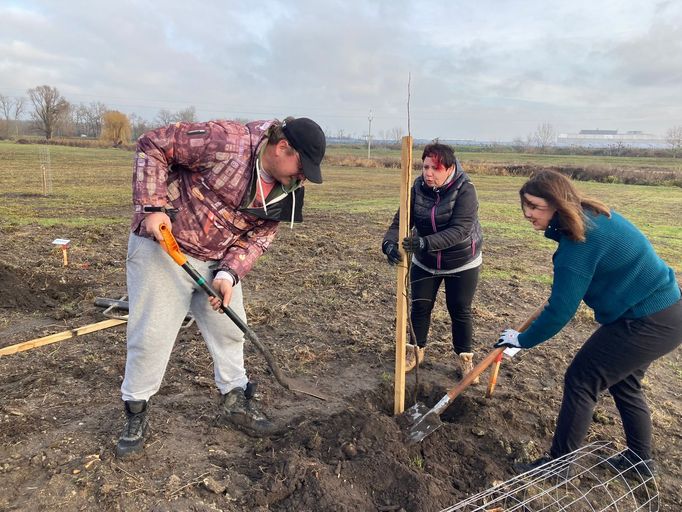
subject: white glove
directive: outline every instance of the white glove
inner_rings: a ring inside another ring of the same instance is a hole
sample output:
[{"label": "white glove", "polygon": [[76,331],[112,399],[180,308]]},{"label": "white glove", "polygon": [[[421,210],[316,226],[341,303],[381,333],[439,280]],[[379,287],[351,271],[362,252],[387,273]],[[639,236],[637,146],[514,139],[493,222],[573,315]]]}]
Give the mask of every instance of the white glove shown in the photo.
[{"label": "white glove", "polygon": [[518,340],[519,333],[520,332],[510,328],[503,331],[494,346],[495,348],[506,347],[518,348],[522,348]]}]

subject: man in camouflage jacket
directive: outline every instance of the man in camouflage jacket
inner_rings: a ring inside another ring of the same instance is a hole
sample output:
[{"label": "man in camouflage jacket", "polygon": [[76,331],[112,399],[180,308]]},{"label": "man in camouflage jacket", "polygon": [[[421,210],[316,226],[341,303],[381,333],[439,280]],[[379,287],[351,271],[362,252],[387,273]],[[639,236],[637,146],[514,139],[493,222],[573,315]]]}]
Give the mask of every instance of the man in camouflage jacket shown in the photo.
[{"label": "man in camouflage jacket", "polygon": [[225,315],[219,315],[221,300],[208,298],[187,274],[164,253],[158,241],[162,239],[159,227],[164,224],[170,227],[181,249],[190,262],[223,297],[222,303],[229,306],[245,321],[245,315],[240,282],[271,243],[281,220],[300,222],[305,180],[322,183],[320,165],[326,146],[324,134],[315,122],[306,118],[288,118],[284,121],[257,121],[243,125],[235,122],[179,123],[148,132],[139,138],[133,172],[133,201],[135,210],[131,227],[126,268],[129,306],[126,371],[121,390],[125,404],[126,424],[117,445],[116,454],[122,458],[138,452],[143,448],[148,426],[148,401],[160,388],[175,339],[187,312],[191,310],[213,358],[215,382],[223,397],[221,411],[224,420],[252,435],[266,435],[274,432],[274,425],[255,407],[243,360],[243,332]]}]

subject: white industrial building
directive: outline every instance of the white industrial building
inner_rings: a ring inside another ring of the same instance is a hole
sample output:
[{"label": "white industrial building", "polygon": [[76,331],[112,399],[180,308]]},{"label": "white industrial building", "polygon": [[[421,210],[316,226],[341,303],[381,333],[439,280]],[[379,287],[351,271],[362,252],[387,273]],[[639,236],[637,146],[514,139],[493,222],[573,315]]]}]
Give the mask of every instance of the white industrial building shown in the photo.
[{"label": "white industrial building", "polygon": [[650,134],[644,133],[640,131],[634,131],[620,132],[617,130],[585,129],[576,134],[559,134],[557,138],[557,146],[603,147],[618,146],[640,147],[644,148],[648,147],[657,148],[666,146],[666,142],[663,138]]}]

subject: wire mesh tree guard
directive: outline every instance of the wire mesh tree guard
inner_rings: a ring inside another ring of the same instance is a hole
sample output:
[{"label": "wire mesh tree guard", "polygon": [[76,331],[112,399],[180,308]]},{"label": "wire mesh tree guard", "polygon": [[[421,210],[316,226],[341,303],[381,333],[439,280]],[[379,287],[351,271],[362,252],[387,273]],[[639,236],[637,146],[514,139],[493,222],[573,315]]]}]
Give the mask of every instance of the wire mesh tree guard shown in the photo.
[{"label": "wire mesh tree guard", "polygon": [[625,512],[643,511],[656,512],[660,506],[658,488],[651,471],[640,458],[624,469],[613,464],[617,456],[624,455],[627,450],[619,451],[609,442],[602,441],[593,443],[468,498],[442,511],[443,512],[555,512],[559,511],[582,512],[610,511]]},{"label": "wire mesh tree guard", "polygon": [[53,176],[49,146],[41,146],[39,149],[40,163],[42,187],[43,196],[47,196],[52,193],[53,183]]}]

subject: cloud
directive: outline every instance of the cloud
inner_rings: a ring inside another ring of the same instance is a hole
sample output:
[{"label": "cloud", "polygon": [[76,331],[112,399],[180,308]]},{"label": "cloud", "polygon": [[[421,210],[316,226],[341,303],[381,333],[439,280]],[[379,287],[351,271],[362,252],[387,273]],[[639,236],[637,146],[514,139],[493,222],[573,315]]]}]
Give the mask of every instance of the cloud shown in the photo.
[{"label": "cloud", "polygon": [[246,5],[233,1],[206,0],[200,4],[168,0],[154,8],[137,1],[77,0],[66,2],[29,1],[0,6],[0,94],[16,96],[39,84],[55,85],[72,103],[99,101],[124,112],[135,112],[151,120],[160,109],[177,110],[194,105],[200,118],[233,117],[261,118],[308,114],[334,133],[339,129],[359,135],[367,131],[369,110],[373,110],[373,132],[407,126],[407,82],[411,76],[410,101],[411,126],[416,137],[467,138],[506,140],[532,132],[539,123],[551,122],[559,132],[599,125],[659,132],[679,122],[682,106],[679,83],[682,76],[682,9],[677,2],[641,2],[633,0],[554,2],[526,0],[464,2],[320,0],[263,1]]}]

